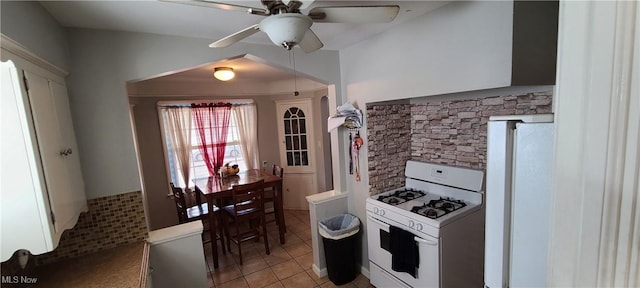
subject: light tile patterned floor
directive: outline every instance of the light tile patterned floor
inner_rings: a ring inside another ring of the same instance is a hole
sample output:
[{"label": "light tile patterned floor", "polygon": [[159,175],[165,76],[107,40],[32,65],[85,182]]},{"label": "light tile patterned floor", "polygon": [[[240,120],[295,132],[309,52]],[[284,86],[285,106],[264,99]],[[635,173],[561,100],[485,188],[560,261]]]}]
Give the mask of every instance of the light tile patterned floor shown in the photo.
[{"label": "light tile patterned floor", "polygon": [[[277,226],[273,223],[268,224],[268,237],[271,254],[266,256],[262,241],[257,243],[249,241],[243,243],[243,266],[240,265],[236,245],[232,244],[231,253],[222,254],[219,245],[219,269],[213,269],[213,264],[211,248],[209,244],[205,245],[205,255],[210,272],[209,277],[209,286],[219,288],[234,287],[247,287],[251,288],[274,287],[296,288],[319,287],[324,288],[336,286],[326,277],[319,278],[311,269],[313,259],[311,244],[311,235],[308,210],[286,210],[285,214],[287,227],[286,244],[280,245]],[[367,278],[358,273],[357,278],[350,283],[336,287],[360,288],[373,288]]]}]

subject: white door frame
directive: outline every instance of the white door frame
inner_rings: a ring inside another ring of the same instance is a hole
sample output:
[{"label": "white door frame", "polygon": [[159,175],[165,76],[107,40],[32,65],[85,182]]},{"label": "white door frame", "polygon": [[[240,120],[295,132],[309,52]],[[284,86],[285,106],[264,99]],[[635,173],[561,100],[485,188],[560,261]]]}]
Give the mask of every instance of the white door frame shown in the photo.
[{"label": "white door frame", "polygon": [[578,287],[640,287],[640,151],[639,147],[640,135],[640,80],[640,6],[637,1],[560,1],[557,82],[555,94],[556,135],[552,216],[547,286]]}]

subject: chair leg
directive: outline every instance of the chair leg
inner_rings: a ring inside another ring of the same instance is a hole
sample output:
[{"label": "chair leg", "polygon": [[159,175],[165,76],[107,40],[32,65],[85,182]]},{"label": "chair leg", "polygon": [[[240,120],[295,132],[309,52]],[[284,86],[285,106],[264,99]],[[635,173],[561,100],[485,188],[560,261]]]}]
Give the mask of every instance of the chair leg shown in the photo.
[{"label": "chair leg", "polygon": [[[280,227],[282,225],[279,221],[280,217],[279,219],[279,213],[284,212],[282,211],[279,212],[278,210],[274,209],[274,215],[275,219],[274,219],[278,227]],[[286,224],[283,228],[285,233],[287,232],[287,229]]]},{"label": "chair leg", "polygon": [[220,237],[220,241],[222,249],[223,254],[226,255],[225,241],[224,234],[224,229],[223,216],[222,211],[219,210],[218,212],[219,214],[214,217],[219,224],[218,227],[218,232]]},{"label": "chair leg", "polygon": [[270,255],[267,232],[266,227],[266,220],[264,215],[262,215],[262,221],[261,225],[263,229],[262,233],[263,235],[265,246],[266,254],[269,255]]},{"label": "chair leg", "polygon": [[228,251],[231,252],[231,248],[230,241],[231,236],[229,230],[227,221],[227,216],[223,214],[222,216],[224,229],[224,234],[226,235],[226,239],[227,247]]},{"label": "chair leg", "polygon": [[[250,222],[250,227],[254,232],[255,230],[256,235],[259,235],[259,230],[258,230],[260,227],[260,220],[258,219],[252,219]],[[258,243],[260,239],[260,237],[255,237],[255,242]],[[254,222],[257,222],[257,224],[254,224]],[[256,225],[255,227],[253,226]]]},{"label": "chair leg", "polygon": [[[238,251],[240,263],[240,265],[243,265],[242,253],[241,244],[242,242],[240,236],[240,232],[238,223],[236,223],[236,235],[237,239]],[[236,220],[237,222],[237,219]]]}]

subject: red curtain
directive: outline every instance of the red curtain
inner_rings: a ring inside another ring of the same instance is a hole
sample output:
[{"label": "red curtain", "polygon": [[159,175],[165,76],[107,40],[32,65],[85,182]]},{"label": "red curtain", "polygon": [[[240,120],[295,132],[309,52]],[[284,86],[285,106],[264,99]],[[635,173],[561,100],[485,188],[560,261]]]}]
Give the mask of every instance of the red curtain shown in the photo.
[{"label": "red curtain", "polygon": [[229,103],[203,103],[201,104],[191,104],[193,117],[197,133],[198,143],[205,163],[211,176],[215,176],[223,164],[227,138],[228,129],[232,105]]}]

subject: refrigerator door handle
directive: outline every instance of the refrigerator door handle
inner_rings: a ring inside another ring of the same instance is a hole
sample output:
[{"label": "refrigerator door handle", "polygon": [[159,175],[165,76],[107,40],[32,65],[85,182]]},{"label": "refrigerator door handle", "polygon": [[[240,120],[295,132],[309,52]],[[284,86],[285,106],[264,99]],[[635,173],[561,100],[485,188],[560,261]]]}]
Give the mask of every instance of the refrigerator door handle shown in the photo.
[{"label": "refrigerator door handle", "polygon": [[390,225],[383,222],[377,219],[370,216],[367,217],[367,218],[372,221],[385,228],[386,228],[386,232],[387,230],[388,232]]}]

